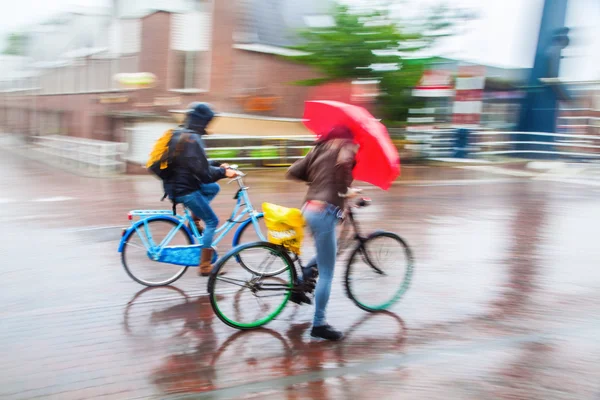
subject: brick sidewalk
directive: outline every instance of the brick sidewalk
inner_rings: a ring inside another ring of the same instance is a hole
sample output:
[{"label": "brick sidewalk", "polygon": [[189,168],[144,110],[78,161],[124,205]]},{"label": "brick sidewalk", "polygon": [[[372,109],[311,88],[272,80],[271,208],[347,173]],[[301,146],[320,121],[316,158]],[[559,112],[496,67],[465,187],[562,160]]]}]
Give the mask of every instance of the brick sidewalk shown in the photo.
[{"label": "brick sidewalk", "polygon": [[[190,271],[172,288],[146,290],[130,280],[121,267],[116,247],[129,208],[161,208],[159,182],[149,177],[129,177],[109,180],[76,177],[9,155],[0,159],[0,193],[3,253],[0,286],[3,308],[0,312],[0,399],[111,399],[220,398],[301,399],[305,398],[458,399],[489,398],[516,399],[593,399],[599,393],[600,279],[595,231],[599,213],[596,189],[516,178],[509,182],[420,186],[409,184],[396,185],[387,193],[372,191],[373,206],[359,212],[365,229],[384,228],[398,232],[407,239],[416,256],[415,276],[408,294],[389,314],[367,316],[345,297],[338,268],[329,310],[329,322],[347,332],[347,340],[337,344],[311,342],[308,334],[313,308],[290,305],[267,329],[240,334],[216,320],[205,299],[206,281]],[[248,175],[254,205],[268,200],[291,206],[300,204],[305,187],[284,181],[280,172]],[[413,170],[414,178],[440,182],[490,178],[475,171]],[[225,185],[216,205],[221,219],[231,210],[234,187]]]}]

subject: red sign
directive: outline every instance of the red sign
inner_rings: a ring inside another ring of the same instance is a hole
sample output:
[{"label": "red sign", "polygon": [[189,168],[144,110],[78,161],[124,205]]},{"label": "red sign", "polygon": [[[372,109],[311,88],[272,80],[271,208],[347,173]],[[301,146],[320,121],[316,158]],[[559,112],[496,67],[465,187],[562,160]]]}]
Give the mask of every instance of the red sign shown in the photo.
[{"label": "red sign", "polygon": [[418,97],[449,97],[453,95],[452,80],[452,76],[450,71],[438,70],[426,70],[423,75],[417,86],[413,90],[412,95]]},{"label": "red sign", "polygon": [[424,73],[416,88],[417,89],[452,89],[452,77],[450,72],[441,70],[428,70],[424,72]]},{"label": "red sign", "polygon": [[459,67],[456,80],[456,88],[453,111],[453,123],[460,125],[478,125],[480,122],[480,117],[482,109],[483,90],[485,85],[485,68],[480,66],[466,66],[464,67]]}]

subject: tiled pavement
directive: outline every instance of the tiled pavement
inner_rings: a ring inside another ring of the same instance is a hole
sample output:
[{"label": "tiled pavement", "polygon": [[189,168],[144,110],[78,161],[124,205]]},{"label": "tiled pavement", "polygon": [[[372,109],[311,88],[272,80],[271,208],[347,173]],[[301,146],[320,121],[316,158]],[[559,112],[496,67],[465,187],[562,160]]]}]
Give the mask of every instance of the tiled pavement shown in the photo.
[{"label": "tiled pavement", "polygon": [[[190,271],[172,287],[146,290],[129,279],[122,269],[116,248],[129,208],[161,208],[159,183],[150,177],[95,179],[69,175],[2,152],[0,182],[1,259],[0,364],[0,399],[123,399],[150,398],[371,399],[600,399],[600,279],[597,237],[599,216],[598,189],[590,185],[519,176],[504,177],[488,171],[433,168],[405,168],[402,180],[387,193],[369,189],[374,205],[360,212],[365,228],[393,229],[409,241],[417,260],[412,286],[406,297],[387,314],[369,315],[355,308],[344,295],[338,273],[329,311],[329,322],[346,331],[347,339],[337,344],[312,342],[308,335],[312,308],[288,306],[283,315],[263,330],[238,333],[215,319],[205,296],[206,281]],[[295,207],[300,203],[304,187],[283,180],[281,172],[249,171],[248,181],[255,206],[265,200]],[[217,201],[220,216],[225,219],[235,188],[225,185]]]}]

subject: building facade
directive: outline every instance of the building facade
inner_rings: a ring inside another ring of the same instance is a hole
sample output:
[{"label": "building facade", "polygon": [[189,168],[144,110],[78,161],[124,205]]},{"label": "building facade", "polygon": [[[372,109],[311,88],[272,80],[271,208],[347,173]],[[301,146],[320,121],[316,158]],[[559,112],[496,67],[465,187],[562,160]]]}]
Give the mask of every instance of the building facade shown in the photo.
[{"label": "building facade", "polygon": [[[297,43],[296,31],[307,26],[311,19],[329,13],[330,2],[309,0],[302,2],[283,0],[265,2],[261,0],[180,0],[159,1],[115,0],[112,8],[74,10],[37,26],[24,29],[28,38],[27,53],[19,65],[10,67],[22,73],[0,81],[1,96],[0,111],[2,131],[32,135],[62,134],[99,140],[120,141],[138,140],[127,136],[128,129],[139,124],[154,124],[153,133],[145,136],[144,142],[152,142],[166,124],[171,124],[168,111],[181,108],[192,101],[208,101],[220,112],[235,114],[256,114],[268,117],[300,118],[310,88],[293,85],[293,81],[316,78],[317,74],[308,67],[287,61],[283,56],[295,53],[287,47]],[[118,73],[151,73],[157,78],[153,87],[142,89],[123,89],[114,78]]]}]

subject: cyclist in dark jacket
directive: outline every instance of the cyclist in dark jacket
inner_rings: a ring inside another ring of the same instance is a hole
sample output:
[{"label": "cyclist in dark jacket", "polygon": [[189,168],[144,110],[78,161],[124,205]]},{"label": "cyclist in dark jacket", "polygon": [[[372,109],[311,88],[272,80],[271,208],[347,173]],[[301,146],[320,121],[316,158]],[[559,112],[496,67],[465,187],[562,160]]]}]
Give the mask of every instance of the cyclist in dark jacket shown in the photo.
[{"label": "cyclist in dark jacket", "polygon": [[177,203],[184,204],[193,214],[195,219],[202,219],[205,223],[199,273],[203,276],[208,276],[212,269],[211,263],[213,254],[212,243],[215,231],[219,223],[218,218],[209,203],[219,191],[217,181],[226,177],[231,178],[237,176],[237,172],[229,169],[227,164],[212,163],[208,161],[201,136],[206,134],[206,128],[215,115],[208,105],[204,103],[192,103],[188,108],[184,129],[180,137],[174,137],[177,143],[170,144],[177,149],[171,167],[173,172],[168,181],[172,188],[173,200]]}]

